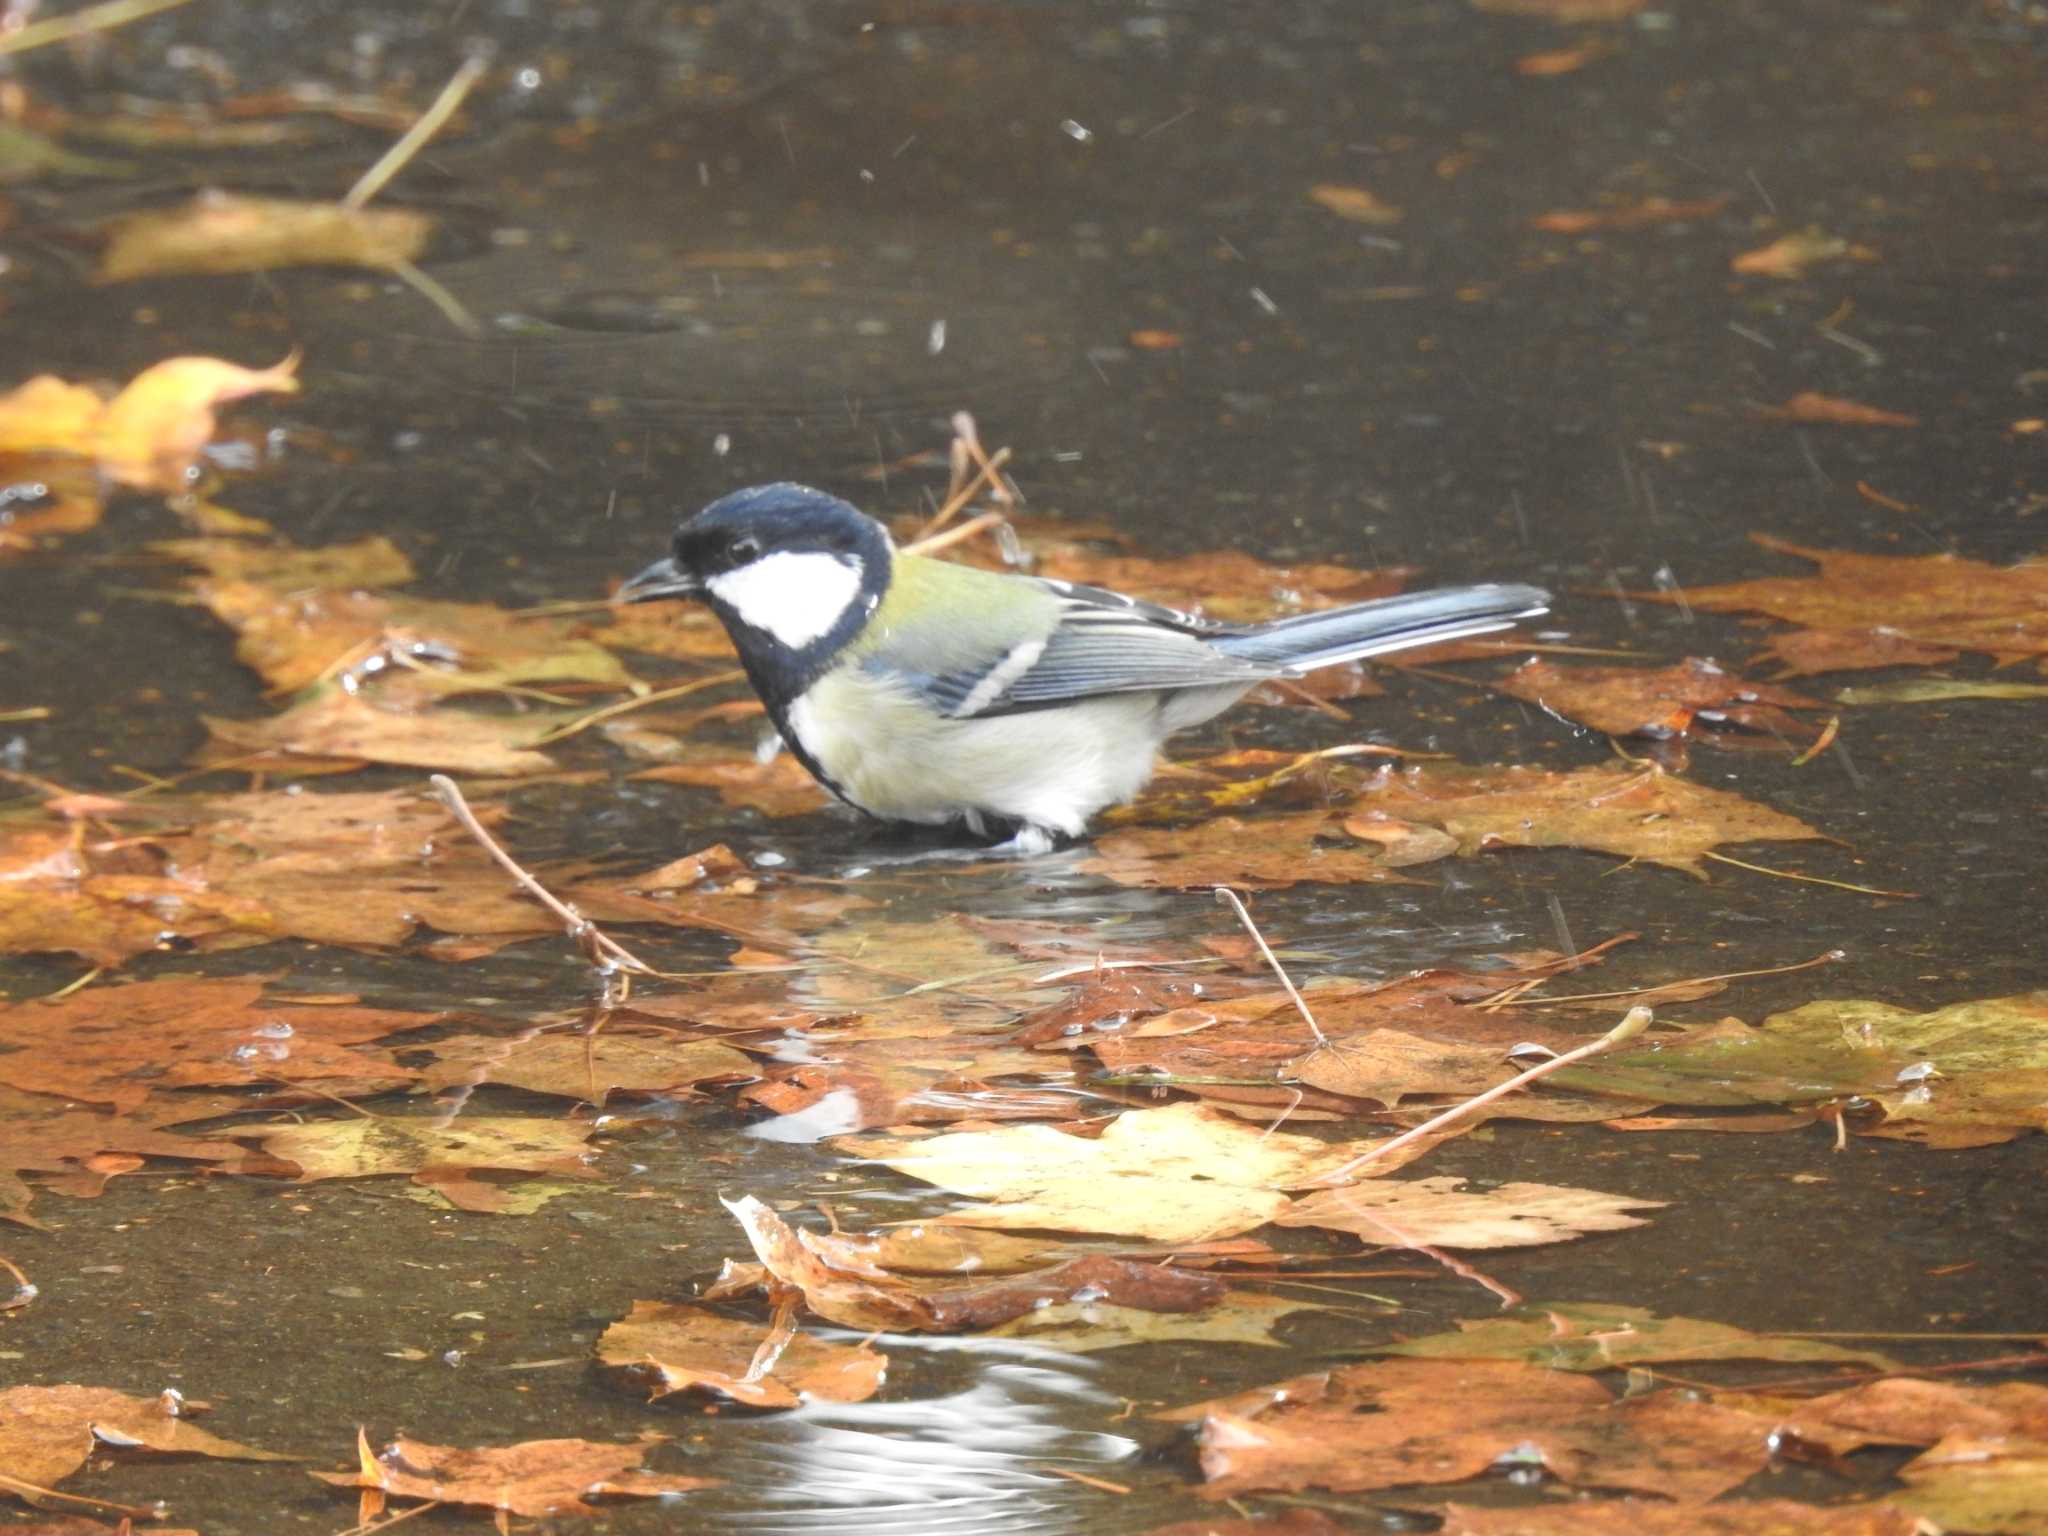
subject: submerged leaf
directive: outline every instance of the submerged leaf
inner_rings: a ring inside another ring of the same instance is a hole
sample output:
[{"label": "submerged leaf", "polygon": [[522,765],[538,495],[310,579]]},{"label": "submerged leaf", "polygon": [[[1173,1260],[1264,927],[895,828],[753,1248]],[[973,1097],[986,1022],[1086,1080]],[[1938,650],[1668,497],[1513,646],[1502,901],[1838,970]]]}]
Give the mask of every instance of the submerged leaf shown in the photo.
[{"label": "submerged leaf", "polygon": [[146,210],[117,217],[105,225],[108,239],[95,280],[104,284],[148,277],[245,273],[297,266],[343,266],[387,270],[418,260],[434,228],[432,216],[418,210],[392,207],[348,208],[340,204],[251,197],[207,189],[180,207]]},{"label": "submerged leaf", "polygon": [[586,1499],[606,1496],[663,1497],[716,1484],[714,1479],[660,1475],[638,1470],[650,1447],[645,1444],[616,1445],[575,1439],[537,1440],[499,1447],[468,1448],[437,1445],[401,1437],[373,1456],[365,1438],[359,1438],[359,1470],[354,1473],[311,1473],[331,1484],[441,1503],[474,1505],[535,1518],[599,1513]]},{"label": "submerged leaf", "polygon": [[1663,1362],[1744,1359],[1790,1362],[1845,1361],[1866,1364],[1880,1370],[1898,1369],[1898,1363],[1878,1351],[1847,1348],[1822,1341],[1757,1334],[1726,1324],[1681,1317],[1660,1317],[1648,1309],[1609,1302],[1562,1302],[1520,1306],[1512,1314],[1459,1322],[1456,1331],[1372,1347],[1372,1353],[1420,1358],[1508,1360],[1552,1370],[1590,1372]]}]

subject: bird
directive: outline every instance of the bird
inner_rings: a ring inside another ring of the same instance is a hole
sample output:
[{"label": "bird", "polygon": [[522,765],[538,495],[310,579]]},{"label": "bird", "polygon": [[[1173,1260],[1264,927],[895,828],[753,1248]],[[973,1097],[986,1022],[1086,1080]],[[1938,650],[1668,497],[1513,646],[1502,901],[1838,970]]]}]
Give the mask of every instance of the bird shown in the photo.
[{"label": "bird", "polygon": [[1020,853],[1043,852],[1082,836],[1095,813],[1134,798],[1151,777],[1165,738],[1219,715],[1258,684],[1357,659],[1497,630],[1548,611],[1549,594],[1526,584],[1445,587],[1245,625],[1231,625],[1080,583],[980,569],[899,550],[882,524],[836,495],[786,481],[722,495],[676,527],[670,552],[620,585],[614,604],[694,597],[706,603],[723,625],[776,730],[804,767],[838,798],[881,821],[956,827]]}]

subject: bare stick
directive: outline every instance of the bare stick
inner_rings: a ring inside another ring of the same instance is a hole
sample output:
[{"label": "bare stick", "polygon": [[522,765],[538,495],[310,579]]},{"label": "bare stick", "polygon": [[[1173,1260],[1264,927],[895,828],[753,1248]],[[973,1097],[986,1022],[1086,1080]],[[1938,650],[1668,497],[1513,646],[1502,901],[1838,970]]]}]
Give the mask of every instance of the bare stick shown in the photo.
[{"label": "bare stick", "polygon": [[1420,1139],[1440,1131],[1467,1114],[1564,1067],[1603,1052],[1638,1036],[1649,1026],[1654,1016],[1652,1010],[1640,1005],[1630,1009],[1618,1025],[1601,1038],[1551,1058],[1397,1136],[1384,1141],[1314,1181],[1318,1185],[1334,1185],[1345,1181],[1358,1169]]},{"label": "bare stick", "polygon": [[475,54],[464,61],[435,100],[406,133],[374,164],[364,173],[340,201],[341,208],[352,212],[360,210],[392,179],[445,124],[458,108],[488,65],[482,54]]},{"label": "bare stick", "polygon": [[1387,1233],[1385,1241],[1389,1244],[1424,1255],[1460,1277],[1478,1284],[1500,1298],[1503,1310],[1524,1304],[1525,1298],[1504,1284],[1438,1248],[1413,1238],[1382,1213],[1348,1205],[1342,1205],[1347,1213]]},{"label": "bare stick", "polygon": [[1245,905],[1235,892],[1226,886],[1217,886],[1214,891],[1218,901],[1230,905],[1255,942],[1309,1028],[1319,1046],[1328,1047],[1331,1042],[1318,1025],[1306,1003],[1253,921]]},{"label": "bare stick", "polygon": [[551,893],[505,851],[485,829],[452,779],[436,773],[428,779],[437,797],[509,876],[523,889],[562,921],[568,935],[581,949],[609,965],[632,974],[655,976],[662,974],[608,936],[600,928]]},{"label": "bare stick", "polygon": [[10,35],[0,37],[0,56],[50,45],[95,32],[108,30],[184,4],[188,0],[109,0],[109,3],[91,6],[79,11],[25,26]]},{"label": "bare stick", "polygon": [[905,554],[929,555],[963,542],[990,528],[1007,522],[1006,514],[1000,511],[989,511],[943,532],[922,537],[902,549]]},{"label": "bare stick", "polygon": [[1902,899],[1920,899],[1918,893],[1881,889],[1763,866],[1738,859],[1708,849],[1701,855],[1706,858],[1751,872],[1798,882],[1818,884],[1861,894]]},{"label": "bare stick", "polygon": [[978,472],[949,494],[946,501],[934,515],[919,531],[919,540],[925,539],[942,528],[970,502],[984,484],[989,485],[992,499],[1002,506],[1014,505],[1015,498],[1000,474],[1001,467],[1011,458],[1011,450],[1006,447],[996,451],[994,455],[981,458]]},{"label": "bare stick", "polygon": [[713,687],[743,680],[745,674],[737,669],[731,669],[668,688],[657,690],[595,709],[553,729],[535,740],[536,747],[553,744],[600,723],[649,706],[672,701]]}]

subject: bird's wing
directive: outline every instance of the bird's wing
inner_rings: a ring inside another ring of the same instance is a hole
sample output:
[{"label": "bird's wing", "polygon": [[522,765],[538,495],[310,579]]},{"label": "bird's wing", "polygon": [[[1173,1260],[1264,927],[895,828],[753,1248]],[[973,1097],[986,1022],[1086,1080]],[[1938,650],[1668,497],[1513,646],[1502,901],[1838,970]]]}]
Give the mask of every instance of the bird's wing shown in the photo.
[{"label": "bird's wing", "polygon": [[1200,636],[1211,628],[1204,621],[1086,589],[1058,589],[1061,600],[1054,624],[1035,635],[1015,640],[996,655],[920,681],[935,708],[952,719],[979,718],[1035,709],[1096,695],[1227,685],[1246,687],[1283,674],[1284,670],[1230,657]]}]

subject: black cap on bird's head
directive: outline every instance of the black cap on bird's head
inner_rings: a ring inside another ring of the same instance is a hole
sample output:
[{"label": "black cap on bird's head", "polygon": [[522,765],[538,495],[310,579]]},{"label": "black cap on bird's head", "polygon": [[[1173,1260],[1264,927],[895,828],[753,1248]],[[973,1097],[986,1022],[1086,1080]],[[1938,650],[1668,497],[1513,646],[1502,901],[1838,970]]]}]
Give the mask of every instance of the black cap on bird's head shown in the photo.
[{"label": "black cap on bird's head", "polygon": [[633,575],[615,594],[614,602],[627,603],[712,594],[713,581],[778,554],[814,554],[834,558],[856,573],[885,574],[890,544],[882,525],[842,499],[800,484],[782,482],[739,490],[714,501],[676,527],[670,556]]}]

